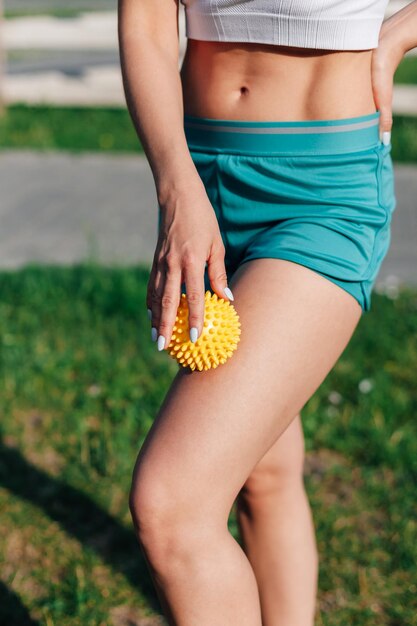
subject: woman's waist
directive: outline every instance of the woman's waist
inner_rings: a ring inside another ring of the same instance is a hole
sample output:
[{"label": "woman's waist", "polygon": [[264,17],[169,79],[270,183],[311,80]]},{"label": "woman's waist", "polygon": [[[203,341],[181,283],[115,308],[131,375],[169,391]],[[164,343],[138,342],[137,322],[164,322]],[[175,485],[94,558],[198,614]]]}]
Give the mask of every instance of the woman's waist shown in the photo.
[{"label": "woman's waist", "polygon": [[189,115],[224,119],[261,120],[298,120],[346,118],[376,112],[371,83],[371,50],[357,52],[321,51],[260,44],[235,44],[189,40],[181,71],[184,105],[184,112]]}]

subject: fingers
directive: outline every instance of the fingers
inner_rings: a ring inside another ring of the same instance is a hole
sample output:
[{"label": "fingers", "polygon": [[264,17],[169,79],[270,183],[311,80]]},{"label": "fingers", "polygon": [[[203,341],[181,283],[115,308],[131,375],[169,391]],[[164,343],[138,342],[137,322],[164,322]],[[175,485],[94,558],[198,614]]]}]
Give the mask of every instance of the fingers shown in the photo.
[{"label": "fingers", "polygon": [[380,110],[380,139],[384,145],[389,145],[391,141],[391,131],[393,122],[392,117],[392,113],[391,106],[384,104]]},{"label": "fingers", "polygon": [[389,145],[391,138],[391,131],[393,122],[392,115],[392,84],[388,80],[381,83],[378,95],[378,107],[380,112],[379,129],[379,133],[380,139],[384,145]]},{"label": "fingers", "polygon": [[384,145],[388,145],[391,140],[392,118],[392,102],[394,86],[394,72],[401,58],[392,59],[392,49],[381,44],[373,51],[371,59],[371,74],[372,90],[375,104],[380,114],[379,121],[379,137]]},{"label": "fingers", "polygon": [[171,340],[172,333],[175,322],[180,299],[181,269],[172,269],[168,270],[162,294],[159,297],[159,290],[157,299],[158,303],[158,310],[160,311],[158,327],[158,333],[157,346],[159,351],[168,347]]},{"label": "fingers", "polygon": [[204,281],[205,263],[205,259],[198,257],[193,253],[189,252],[184,259],[184,264],[183,269],[186,288],[186,294],[189,312],[188,317],[190,332],[190,341],[195,342],[201,334],[204,322],[205,288]]},{"label": "fingers", "polygon": [[225,254],[225,248],[221,239],[213,244],[210,256],[207,262],[208,266],[208,274],[212,288],[219,297],[224,298],[225,296],[232,301],[234,300],[233,294],[227,285],[228,281],[224,260]]},{"label": "fingers", "polygon": [[152,315],[152,341],[157,340],[157,346],[159,351],[167,348],[171,340],[172,333],[180,300],[180,291],[182,275],[180,263],[168,256],[160,258],[156,263],[156,269],[154,273],[154,278],[150,279],[149,289]]},{"label": "fingers", "polygon": [[158,248],[155,253],[151,270],[148,282],[147,289],[146,301],[147,307],[148,317],[151,323],[151,337],[152,341],[157,341],[157,329],[155,325],[155,318],[153,312],[153,301],[154,297],[153,292],[155,283],[157,268],[157,256]]},{"label": "fingers", "polygon": [[[181,259],[175,255],[168,256],[157,249],[152,266],[148,283],[146,299],[149,319],[151,320],[151,335],[152,341],[157,341],[158,350],[166,349],[170,343],[177,312],[181,297],[181,285],[185,281],[189,315],[190,341],[195,342],[201,334],[204,323],[205,289],[204,277],[206,260],[201,255],[190,251],[186,252]],[[225,249],[221,239],[212,245],[208,262],[208,273],[212,287],[219,297],[234,300],[233,294],[227,285],[227,276],[224,263]]]},{"label": "fingers", "polygon": [[380,139],[384,145],[388,145],[391,140],[391,133],[393,121],[392,116],[393,80],[393,76],[387,66],[383,55],[377,49],[372,58],[372,87],[375,104],[380,113],[379,128],[379,135]]}]

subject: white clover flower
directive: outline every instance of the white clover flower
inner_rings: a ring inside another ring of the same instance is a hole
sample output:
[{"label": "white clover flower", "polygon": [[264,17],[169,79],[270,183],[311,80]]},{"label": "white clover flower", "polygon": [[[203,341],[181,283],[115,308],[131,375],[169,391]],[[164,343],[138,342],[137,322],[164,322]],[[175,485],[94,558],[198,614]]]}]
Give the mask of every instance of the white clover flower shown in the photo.
[{"label": "white clover flower", "polygon": [[338,416],[339,413],[337,408],[334,406],[328,406],[325,410],[326,415],[329,417],[334,417]]},{"label": "white clover flower", "polygon": [[100,386],[96,384],[93,384],[89,386],[87,390],[88,395],[89,395],[93,397],[97,397],[101,392],[101,388]]},{"label": "white clover flower", "polygon": [[333,405],[339,405],[342,401],[343,398],[341,394],[338,392],[334,390],[328,394],[328,401]]},{"label": "white clover flower", "polygon": [[365,394],[370,392],[372,389],[374,385],[373,386],[373,381],[369,379],[364,379],[359,382],[358,387],[360,392]]}]

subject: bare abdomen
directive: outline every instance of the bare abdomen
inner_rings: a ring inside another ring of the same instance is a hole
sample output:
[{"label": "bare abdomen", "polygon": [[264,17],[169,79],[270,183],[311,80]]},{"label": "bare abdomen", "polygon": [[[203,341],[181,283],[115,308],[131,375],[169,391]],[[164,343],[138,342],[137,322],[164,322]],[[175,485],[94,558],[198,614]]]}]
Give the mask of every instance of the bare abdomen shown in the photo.
[{"label": "bare abdomen", "polygon": [[358,51],[325,51],[252,43],[235,43],[200,41],[189,39],[181,70],[185,114],[221,119],[262,120],[284,120],[334,119],[365,115],[376,111],[371,84],[371,60],[372,50]]}]

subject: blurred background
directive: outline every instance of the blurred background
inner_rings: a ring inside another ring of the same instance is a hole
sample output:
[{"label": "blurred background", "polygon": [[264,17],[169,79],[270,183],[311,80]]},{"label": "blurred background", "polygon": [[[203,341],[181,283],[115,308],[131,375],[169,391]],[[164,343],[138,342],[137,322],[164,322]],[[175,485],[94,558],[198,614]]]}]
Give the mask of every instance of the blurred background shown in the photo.
[{"label": "blurred background", "polygon": [[[133,462],[178,367],[151,342],[145,300],[147,281],[157,237],[157,203],[151,171],[127,113],[118,57],[116,0],[3,0],[0,34],[0,101],[0,432],[0,625],[154,626],[164,623],[150,578],[132,530],[127,500]],[[375,287],[372,316],[364,316],[353,339],[330,375],[302,411],[307,450],[305,479],[316,522],[321,561],[317,625],[417,625],[416,526],[417,424],[417,48],[406,55],[395,75],[392,151],[396,178],[397,208],[392,221],[392,242]],[[185,48],[184,15],[180,11],[181,63]],[[408,3],[390,0],[386,17]],[[229,520],[230,531],[238,537],[234,509]]]}]

